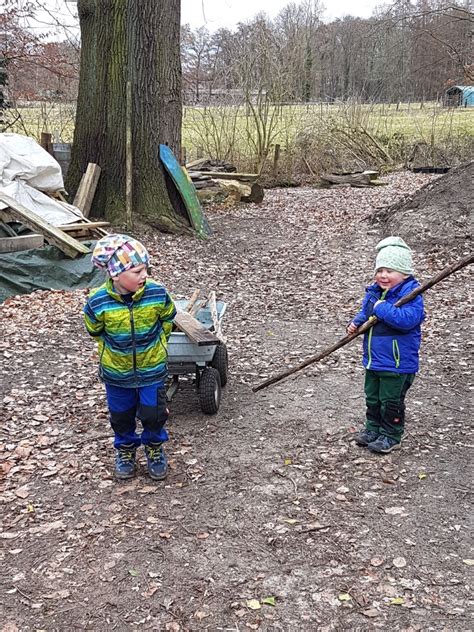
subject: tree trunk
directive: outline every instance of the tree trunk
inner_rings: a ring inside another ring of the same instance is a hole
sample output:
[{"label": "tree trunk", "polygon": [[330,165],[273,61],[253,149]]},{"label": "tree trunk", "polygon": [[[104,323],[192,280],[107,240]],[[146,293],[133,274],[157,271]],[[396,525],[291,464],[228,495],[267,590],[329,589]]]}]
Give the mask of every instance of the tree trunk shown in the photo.
[{"label": "tree trunk", "polygon": [[[121,223],[125,221],[125,150],[127,117],[131,123],[133,154],[132,208],[134,217],[138,216],[159,229],[174,232],[189,229],[189,223],[183,215],[176,213],[170,200],[170,191],[159,157],[159,143],[168,144],[175,154],[179,156],[182,108],[181,99],[181,75],[179,42],[180,0],[78,0],[82,42],[79,92],[73,148],[67,183],[68,192],[74,193],[89,161],[97,164],[103,169],[93,206],[94,215],[104,215],[110,222]],[[126,80],[132,82],[132,112],[126,113]]]}]

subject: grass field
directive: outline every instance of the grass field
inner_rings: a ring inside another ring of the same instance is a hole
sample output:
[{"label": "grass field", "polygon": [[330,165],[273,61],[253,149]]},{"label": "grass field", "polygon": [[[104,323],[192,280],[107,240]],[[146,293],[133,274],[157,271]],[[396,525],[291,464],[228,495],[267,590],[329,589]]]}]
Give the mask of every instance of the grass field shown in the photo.
[{"label": "grass field", "polygon": [[[251,106],[189,107],[184,108],[182,141],[189,161],[201,155],[233,161],[242,168],[260,169],[271,160],[273,146],[277,143],[281,146],[282,153],[293,160],[300,154],[318,155],[322,158],[328,154],[354,155],[363,161],[381,161],[399,163],[407,160],[414,146],[424,146],[434,162],[442,157],[445,162],[464,160],[472,154],[474,139],[474,108],[444,108],[437,103],[365,104],[347,102],[332,104],[285,105],[275,106],[264,103]],[[56,142],[72,142],[74,126],[75,108],[73,104],[37,103],[10,110],[7,116],[12,123],[8,131],[31,135],[39,139],[42,132],[51,132]]]}]

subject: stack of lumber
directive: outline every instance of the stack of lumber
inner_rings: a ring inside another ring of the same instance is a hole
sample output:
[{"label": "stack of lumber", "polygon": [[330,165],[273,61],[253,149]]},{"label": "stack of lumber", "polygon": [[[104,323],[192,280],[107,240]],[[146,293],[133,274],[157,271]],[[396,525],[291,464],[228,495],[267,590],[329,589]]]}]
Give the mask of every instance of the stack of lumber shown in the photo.
[{"label": "stack of lumber", "polygon": [[[9,236],[0,238],[0,253],[15,252],[32,248],[39,248],[43,246],[45,241],[58,247],[67,257],[74,258],[91,252],[79,239],[96,239],[108,233],[104,228],[110,224],[104,221],[90,221],[87,216],[90,210],[100,174],[100,166],[90,163],[86,172],[83,176],[73,204],[83,213],[78,216],[77,222],[56,226],[47,221],[37,213],[29,209],[13,198],[0,192],[0,224],[3,230]],[[19,223],[31,230],[31,234],[17,235],[8,223]],[[50,194],[59,204],[66,204],[62,190]]]},{"label": "stack of lumber", "polygon": [[215,161],[208,159],[200,159],[186,164],[186,168],[201,201],[220,201],[230,197],[236,202],[241,201],[259,203],[263,200],[264,194],[263,187],[257,183],[260,174],[248,173],[238,173],[233,165],[224,161]]}]

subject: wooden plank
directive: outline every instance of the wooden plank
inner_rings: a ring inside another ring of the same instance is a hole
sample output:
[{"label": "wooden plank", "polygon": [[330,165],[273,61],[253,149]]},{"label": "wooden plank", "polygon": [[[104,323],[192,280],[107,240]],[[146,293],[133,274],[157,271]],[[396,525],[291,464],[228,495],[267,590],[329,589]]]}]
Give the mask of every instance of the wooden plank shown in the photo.
[{"label": "wooden plank", "polygon": [[14,252],[36,248],[41,248],[44,244],[44,236],[37,234],[29,234],[11,237],[0,238],[0,253]]},{"label": "wooden plank", "polygon": [[101,172],[101,168],[96,163],[89,163],[86,170],[81,179],[80,184],[73,202],[73,205],[79,208],[85,217],[88,217]]},{"label": "wooden plank", "polygon": [[175,317],[174,322],[177,328],[188,336],[193,342],[199,346],[211,345],[215,345],[219,344],[219,339],[203,325],[187,312],[178,311]]},{"label": "wooden plank", "polygon": [[29,228],[44,235],[47,242],[55,244],[65,254],[71,258],[75,258],[80,255],[90,253],[90,249],[81,243],[46,221],[37,214],[28,209],[11,197],[3,193],[0,193],[0,202],[4,202],[9,208],[9,214]]},{"label": "wooden plank", "polygon": [[195,289],[184,311],[190,313],[195,303],[199,297],[201,289]]},{"label": "wooden plank", "polygon": [[193,171],[189,173],[191,179],[198,178],[204,176],[208,176],[214,179],[229,180],[238,180],[244,182],[255,182],[260,176],[259,174],[245,173],[223,172],[201,171]]},{"label": "wooden plank", "polygon": [[209,299],[209,307],[211,315],[213,322],[215,336],[222,340],[221,324],[218,318],[217,310],[216,297],[216,291],[211,291]]},{"label": "wooden plank", "polygon": [[205,158],[199,158],[199,159],[189,162],[185,164],[187,170],[190,170],[195,169],[205,163],[209,159]]},{"label": "wooden plank", "polygon": [[[78,218],[85,224],[80,224],[81,227],[87,227],[85,226],[95,223],[86,217]],[[99,234],[105,237],[108,233],[106,230],[100,227],[96,227],[92,229]],[[62,200],[56,200],[61,204],[63,204]],[[70,209],[66,208],[68,207],[66,206],[63,207],[70,212]]]},{"label": "wooden plank", "polygon": [[92,229],[105,226],[109,226],[111,224],[106,221],[90,221],[88,222],[81,222],[62,225],[58,227],[61,230],[66,232],[75,230],[80,229]]},{"label": "wooden plank", "polygon": [[371,180],[369,176],[364,173],[357,173],[351,174],[341,175],[322,173],[320,177],[323,181],[328,182],[332,184],[348,184],[362,186],[367,186],[371,184]]}]

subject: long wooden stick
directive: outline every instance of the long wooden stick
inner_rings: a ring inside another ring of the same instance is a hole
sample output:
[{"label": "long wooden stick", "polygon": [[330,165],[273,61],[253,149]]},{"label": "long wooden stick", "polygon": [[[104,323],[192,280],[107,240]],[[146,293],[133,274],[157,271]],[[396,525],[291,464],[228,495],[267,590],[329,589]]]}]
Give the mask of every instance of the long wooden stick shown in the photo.
[{"label": "long wooden stick", "polygon": [[[359,327],[355,333],[346,336],[330,347],[326,349],[317,355],[309,358],[299,365],[272,377],[252,388],[253,393],[265,388],[306,367],[311,364],[319,361],[328,356],[338,349],[347,344],[357,337],[370,329],[378,320],[374,315]],[[474,262],[474,255],[470,254],[456,263],[446,267],[430,279],[395,303],[397,307],[407,303],[453,273]]]}]

